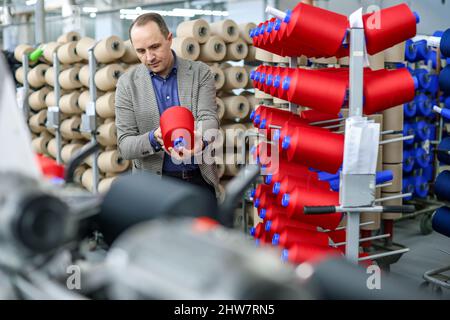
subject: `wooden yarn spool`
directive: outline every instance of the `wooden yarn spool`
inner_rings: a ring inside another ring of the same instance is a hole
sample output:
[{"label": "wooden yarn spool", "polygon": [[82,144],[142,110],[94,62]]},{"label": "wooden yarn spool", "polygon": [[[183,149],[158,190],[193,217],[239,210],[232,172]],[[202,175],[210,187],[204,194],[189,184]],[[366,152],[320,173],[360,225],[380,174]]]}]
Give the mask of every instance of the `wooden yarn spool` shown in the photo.
[{"label": "wooden yarn spool", "polygon": [[124,55],[125,51],[125,47],[123,41],[117,36],[111,36],[102,40],[95,46],[94,53],[96,59],[98,63],[107,64],[119,59]]},{"label": "wooden yarn spool", "polygon": [[192,37],[175,37],[177,38],[173,38],[171,47],[179,57],[190,60],[197,60],[200,54],[200,46],[197,40],[196,40]]},{"label": "wooden yarn spool", "polygon": [[248,54],[248,46],[245,41],[239,38],[237,40],[233,42],[226,45],[226,54],[224,59],[227,60],[238,61],[242,60],[246,58]]},{"label": "wooden yarn spool", "polygon": [[46,131],[46,127],[45,127],[47,116],[47,111],[46,109],[42,109],[37,113],[33,115],[29,118],[29,126],[31,130],[35,133],[40,133]]},{"label": "wooden yarn spool", "polygon": [[245,68],[241,67],[232,67],[224,69],[225,81],[225,83],[221,90],[227,91],[230,91],[236,89],[245,88],[248,82],[249,77],[247,72]]},{"label": "wooden yarn spool", "polygon": [[60,128],[61,134],[63,138],[69,140],[78,139],[82,139],[83,137],[80,132],[81,117],[77,116],[73,116],[61,122]]},{"label": "wooden yarn spool", "polygon": [[70,42],[74,42],[79,41],[81,37],[79,33],[74,31],[73,31],[66,33],[58,37],[57,42],[60,43],[64,44]]},{"label": "wooden yarn spool", "polygon": [[[54,67],[50,67],[46,70],[45,75],[45,82],[49,85],[53,87],[54,87],[55,83],[55,78]],[[69,68],[69,66],[67,65],[60,65],[60,72],[65,70]]]},{"label": "wooden yarn spool", "polygon": [[42,87],[46,84],[45,75],[46,72],[49,67],[48,65],[44,64],[39,64],[30,70],[27,76],[27,79],[31,87],[38,88]]},{"label": "wooden yarn spool", "polygon": [[97,99],[96,104],[96,111],[99,116],[103,118],[110,118],[115,116],[115,93],[114,91],[105,93],[104,95]]},{"label": "wooden yarn spool", "polygon": [[125,160],[120,158],[117,150],[109,150],[111,151],[106,151],[101,153],[98,158],[98,163],[99,169],[103,172],[113,173],[117,173],[122,172],[128,169],[130,162],[129,160]]},{"label": "wooden yarn spool", "polygon": [[185,21],[179,24],[176,30],[177,37],[191,37],[195,39],[200,45],[206,42],[210,36],[210,29],[209,25],[207,21],[203,19],[197,19],[193,20]]},{"label": "wooden yarn spool", "polygon": [[240,123],[238,123],[234,124],[222,125],[222,129],[224,130],[225,134],[225,140],[224,138],[226,148],[230,148],[232,147],[237,148],[239,151],[244,145],[243,135],[244,135],[247,129],[245,125]]},{"label": "wooden yarn spool", "polygon": [[241,38],[249,45],[253,43],[253,39],[250,36],[250,30],[254,29],[256,26],[256,24],[251,22],[249,23],[242,23],[238,25],[240,38]]},{"label": "wooden yarn spool", "polygon": [[211,35],[214,36],[218,36],[222,38],[226,43],[230,43],[236,41],[239,37],[239,26],[232,20],[228,19],[220,21],[214,22],[210,24]]},{"label": "wooden yarn spool", "polygon": [[28,54],[34,51],[34,48],[31,46],[27,44],[21,44],[17,46],[14,51],[14,55],[15,59],[19,62],[22,62],[23,56],[24,54]]},{"label": "wooden yarn spool", "polygon": [[216,97],[217,113],[219,119],[220,121],[223,117],[225,113],[225,105],[222,99],[218,97]]},{"label": "wooden yarn spool", "polygon": [[89,69],[89,65],[84,65],[80,70],[79,75],[79,79],[82,85],[88,88],[89,88],[89,79],[90,79],[89,75],[90,71]]},{"label": "wooden yarn spool", "polygon": [[[48,143],[47,148],[48,153],[47,154],[51,156],[55,159],[57,158],[57,142],[56,138],[52,138]],[[61,147],[63,148],[67,143],[67,141],[63,140],[61,142]]]},{"label": "wooden yarn spool", "polygon": [[229,120],[244,119],[248,114],[250,109],[248,100],[242,96],[223,96],[222,99],[225,105],[225,113],[223,118]]},{"label": "wooden yarn spool", "polygon": [[63,89],[70,90],[81,88],[82,86],[81,82],[79,80],[79,76],[78,76],[80,69],[80,67],[76,66],[73,67],[68,69],[61,72],[58,78],[60,84]]},{"label": "wooden yarn spool", "polygon": [[106,123],[105,123],[101,125],[97,128],[97,140],[101,145],[106,147],[111,146],[115,146],[117,143],[117,131],[116,126],[114,121]]},{"label": "wooden yarn spool", "polygon": [[102,179],[99,183],[98,188],[99,193],[104,194],[108,192],[117,177],[118,176],[113,176],[115,177],[110,177]]},{"label": "wooden yarn spool", "polygon": [[128,64],[132,64],[140,62],[139,61],[139,59],[133,46],[130,40],[128,40],[124,42],[125,50],[125,52],[121,59],[124,62]]},{"label": "wooden yarn spool", "polygon": [[57,50],[57,54],[59,61],[63,64],[73,64],[77,62],[79,62],[83,59],[77,54],[77,52],[76,48],[77,42],[69,42],[60,46]]},{"label": "wooden yarn spool", "polygon": [[248,45],[248,53],[244,60],[246,61],[244,62],[252,62],[256,61],[256,48],[252,45]]},{"label": "wooden yarn spool", "polygon": [[49,87],[44,87],[39,90],[34,92],[29,96],[28,101],[30,108],[35,111],[38,111],[46,107],[46,105],[45,101],[46,97],[50,91]]},{"label": "wooden yarn spool", "polygon": [[23,67],[19,67],[15,72],[15,77],[16,81],[22,84],[23,84],[24,80],[24,69]]},{"label": "wooden yarn spool", "polygon": [[111,64],[102,68],[96,72],[95,77],[95,83],[98,89],[104,91],[108,91],[115,90],[117,82],[119,78],[124,72],[124,70],[122,66],[118,64]]},{"label": "wooden yarn spool", "polygon": [[[399,141],[397,142],[389,143],[383,145],[383,163],[388,164],[395,164],[402,163],[403,161],[403,141]],[[388,135],[383,135],[383,140],[387,140],[397,138],[403,137],[403,134],[386,134]]]},{"label": "wooden yarn spool", "polygon": [[226,54],[226,46],[224,41],[220,37],[216,36],[211,36],[205,44],[200,45],[200,54],[198,60],[205,62],[211,62],[222,61]]},{"label": "wooden yarn spool", "polygon": [[[392,170],[394,177],[391,186],[384,187],[382,188],[382,192],[395,193],[401,192],[402,190],[403,166],[400,162],[400,164],[383,164],[383,170]],[[383,155],[385,152],[385,150],[383,150]],[[385,145],[382,147],[385,148]]]},{"label": "wooden yarn spool", "polygon": [[255,59],[260,61],[267,62],[273,62],[273,54],[265,50],[258,48],[256,48],[255,55]]},{"label": "wooden yarn spool", "polygon": [[79,143],[72,143],[65,145],[61,150],[61,157],[64,163],[68,163],[78,151],[80,149],[83,147],[83,144]]},{"label": "wooden yarn spool", "polygon": [[83,37],[77,42],[76,47],[76,51],[79,56],[83,59],[85,60],[89,60],[89,57],[88,50],[95,45],[95,40],[89,37]]},{"label": "wooden yarn spool", "polygon": [[45,59],[48,63],[53,64],[53,55],[61,45],[60,43],[56,42],[49,42],[44,46],[43,55]]},{"label": "wooden yarn spool", "polygon": [[216,90],[220,90],[223,86],[225,83],[225,77],[224,73],[222,69],[216,65],[211,65],[210,68],[212,72],[215,84],[215,86]]},{"label": "wooden yarn spool", "polygon": [[78,104],[78,100],[80,95],[80,91],[74,91],[70,93],[62,96],[61,95],[60,104],[60,108],[62,112],[69,115],[79,114],[83,113],[79,106]]}]

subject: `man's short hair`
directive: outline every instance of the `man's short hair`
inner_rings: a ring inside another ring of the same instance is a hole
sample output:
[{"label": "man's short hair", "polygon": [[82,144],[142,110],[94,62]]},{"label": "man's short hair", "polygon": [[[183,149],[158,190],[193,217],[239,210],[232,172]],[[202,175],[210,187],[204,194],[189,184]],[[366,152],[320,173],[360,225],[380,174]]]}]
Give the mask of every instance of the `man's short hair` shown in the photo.
[{"label": "man's short hair", "polygon": [[157,13],[149,12],[151,13],[146,13],[139,16],[134,20],[129,29],[129,37],[131,41],[131,32],[133,27],[136,26],[143,26],[152,21],[156,23],[164,37],[168,36],[170,32],[167,26],[167,25],[161,15]]}]

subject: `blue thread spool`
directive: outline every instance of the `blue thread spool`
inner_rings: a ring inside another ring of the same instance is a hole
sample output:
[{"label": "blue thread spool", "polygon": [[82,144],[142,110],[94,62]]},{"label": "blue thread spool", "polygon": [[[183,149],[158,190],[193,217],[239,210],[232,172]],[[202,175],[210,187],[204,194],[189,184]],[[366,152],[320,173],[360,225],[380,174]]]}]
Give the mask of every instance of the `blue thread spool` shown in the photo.
[{"label": "blue thread spool", "polygon": [[450,29],[447,29],[442,35],[441,37],[440,48],[441,53],[446,57],[450,57]]},{"label": "blue thread spool", "polygon": [[444,100],[444,107],[448,109],[450,109],[450,97],[446,97]]},{"label": "blue thread spool", "polygon": [[450,237],[450,208],[446,207],[442,207],[435,211],[433,215],[432,220],[432,228],[437,232],[448,237]]},{"label": "blue thread spool", "polygon": [[[402,180],[402,193],[409,193],[414,194],[415,187],[414,184],[414,177],[404,177]],[[406,200],[410,200],[414,197],[412,195],[408,197],[403,198]]]},{"label": "blue thread spool", "polygon": [[404,150],[403,153],[403,171],[407,173],[409,173],[413,170],[415,162],[415,158],[411,151],[413,150]]},{"label": "blue thread spool", "polygon": [[417,108],[417,113],[422,116],[427,117],[431,115],[432,113],[432,107],[430,99],[425,95],[425,94],[421,93],[420,94],[416,96],[414,100]]},{"label": "blue thread spool", "polygon": [[442,91],[447,95],[450,95],[450,65],[447,65],[441,72],[439,76],[439,86]]},{"label": "blue thread spool", "polygon": [[425,168],[429,165],[431,161],[431,157],[429,153],[426,152],[423,148],[419,147],[415,149],[414,148],[415,163],[414,167],[419,169],[421,168]]},{"label": "blue thread spool", "polygon": [[422,141],[428,140],[430,137],[430,128],[428,123],[423,120],[416,122],[414,126],[415,134],[415,140],[419,142]]},{"label": "blue thread spool", "polygon": [[434,167],[431,162],[427,167],[423,169],[422,174],[423,172],[423,175],[428,182],[430,182],[434,180]]},{"label": "blue thread spool", "polygon": [[450,154],[446,153],[449,152],[450,152],[450,137],[446,137],[448,138],[445,138],[439,143],[438,148],[437,157],[439,161],[445,164],[450,165]]},{"label": "blue thread spool", "polygon": [[405,58],[407,61],[412,63],[417,61],[417,48],[414,42],[410,39],[408,39],[405,44]]},{"label": "blue thread spool", "polygon": [[[403,134],[404,136],[415,135],[415,130],[413,125],[409,122],[405,122],[404,125],[403,130]],[[409,140],[405,140],[404,143],[406,145],[413,145],[414,141],[414,139],[407,139]]]},{"label": "blue thread spool", "polygon": [[426,40],[420,40],[415,42],[415,46],[417,54],[417,60],[415,61],[425,60],[427,57],[429,52]]},{"label": "blue thread spool", "polygon": [[426,91],[430,84],[430,75],[428,71],[426,69],[425,72],[420,72],[417,77],[419,81],[420,88],[421,88]]},{"label": "blue thread spool", "polygon": [[436,140],[436,125],[432,124],[429,125],[430,131],[430,138],[428,138],[432,141]]},{"label": "blue thread spool", "polygon": [[423,89],[422,84],[423,81],[427,79],[421,79],[425,77],[425,74],[428,74],[428,71],[426,69],[422,69],[420,68],[413,71],[413,76],[415,76],[418,80],[419,86],[420,87],[416,89],[420,90]]},{"label": "blue thread spool", "polygon": [[434,189],[434,191],[436,195],[439,200],[448,201],[450,201],[450,171],[448,170],[444,170],[446,171],[441,172],[436,179]]},{"label": "blue thread spool", "polygon": [[415,191],[414,193],[416,197],[422,198],[426,198],[428,194],[429,189],[429,185],[425,178],[422,176],[416,176],[415,178],[415,182],[414,187],[415,185]]},{"label": "blue thread spool", "polygon": [[416,105],[414,100],[408,103],[405,103],[403,108],[404,112],[404,116],[407,118],[412,118],[416,116],[416,114],[417,110]]},{"label": "blue thread spool", "polygon": [[427,87],[426,90],[428,92],[434,97],[436,96],[439,89],[439,77],[436,75],[430,75],[429,78],[430,79]]},{"label": "blue thread spool", "polygon": [[436,69],[437,67],[437,52],[433,50],[430,50],[427,55],[426,59],[427,65],[431,60],[431,65],[433,69]]}]

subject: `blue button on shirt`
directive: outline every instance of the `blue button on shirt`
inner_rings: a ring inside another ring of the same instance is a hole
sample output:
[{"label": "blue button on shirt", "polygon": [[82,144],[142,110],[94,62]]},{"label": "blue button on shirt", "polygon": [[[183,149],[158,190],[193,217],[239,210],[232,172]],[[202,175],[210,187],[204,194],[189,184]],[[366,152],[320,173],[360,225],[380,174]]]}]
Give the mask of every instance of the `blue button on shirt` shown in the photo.
[{"label": "blue button on shirt", "polygon": [[[150,71],[150,75],[156,97],[160,116],[167,108],[174,106],[179,106],[180,104],[178,93],[177,76],[177,59],[175,53],[172,52],[174,56],[174,65],[171,71],[166,78],[164,78],[157,74]],[[194,164],[193,157],[191,160],[191,164],[175,164],[169,155],[164,154],[163,169],[165,171],[176,172],[194,170],[198,169],[198,165]],[[155,151],[161,150],[161,146],[156,140],[154,136],[155,130],[151,131],[149,136],[150,142]]]}]

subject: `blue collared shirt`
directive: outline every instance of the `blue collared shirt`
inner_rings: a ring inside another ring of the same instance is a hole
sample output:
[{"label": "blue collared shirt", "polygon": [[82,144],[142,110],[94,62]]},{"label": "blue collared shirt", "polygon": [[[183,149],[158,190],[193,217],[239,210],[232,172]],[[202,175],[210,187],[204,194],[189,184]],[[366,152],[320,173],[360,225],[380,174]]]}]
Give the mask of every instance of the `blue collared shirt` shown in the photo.
[{"label": "blue collared shirt", "polygon": [[[174,64],[170,73],[164,78],[150,70],[150,75],[156,97],[160,116],[167,108],[174,106],[179,106],[180,104],[178,93],[177,74],[177,59],[176,54],[172,51],[174,58]],[[198,169],[198,165],[194,164],[193,157],[191,160],[191,164],[175,164],[169,155],[165,154],[163,164],[163,171],[176,172],[174,171],[194,170]],[[150,143],[155,151],[161,151],[161,145],[156,140],[154,136],[154,130],[152,130],[149,135]]]}]

